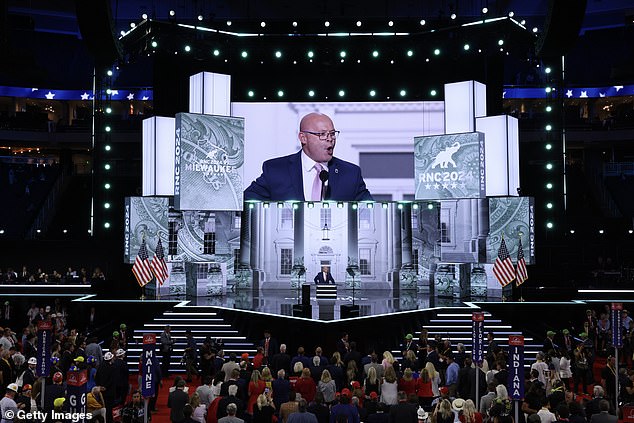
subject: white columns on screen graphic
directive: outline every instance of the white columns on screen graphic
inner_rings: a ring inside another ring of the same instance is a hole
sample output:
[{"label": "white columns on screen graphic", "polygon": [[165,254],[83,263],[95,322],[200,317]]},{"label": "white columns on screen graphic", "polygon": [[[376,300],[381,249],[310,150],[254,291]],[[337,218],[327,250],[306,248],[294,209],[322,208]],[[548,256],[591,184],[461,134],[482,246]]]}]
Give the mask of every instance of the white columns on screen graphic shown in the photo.
[{"label": "white columns on screen graphic", "polygon": [[487,176],[486,196],[518,196],[517,190],[520,186],[519,175],[519,143],[518,120],[512,116],[503,115],[475,118],[476,126],[475,130],[485,134],[485,172]]},{"label": "white columns on screen graphic", "polygon": [[173,171],[174,173],[175,122],[174,118],[156,116],[143,120],[142,147],[142,196],[169,196],[174,194]]},{"label": "white columns on screen graphic", "polygon": [[227,116],[231,116],[231,76],[229,75],[205,72],[203,72],[190,76],[189,91],[189,113],[209,114]]},{"label": "white columns on screen graphic", "polygon": [[475,119],[486,116],[486,85],[475,81],[464,81],[455,83],[445,84],[445,134],[452,134],[474,132],[476,129]]},{"label": "white columns on screen graphic", "polygon": [[[174,167],[175,145],[175,119],[171,117],[161,117],[157,116],[143,120],[143,147],[142,161],[143,171],[142,196],[169,195],[174,195]],[[226,116],[230,116],[230,93],[231,77],[228,75],[203,72],[190,77],[189,92],[190,97],[189,112],[193,113],[210,114]]]}]

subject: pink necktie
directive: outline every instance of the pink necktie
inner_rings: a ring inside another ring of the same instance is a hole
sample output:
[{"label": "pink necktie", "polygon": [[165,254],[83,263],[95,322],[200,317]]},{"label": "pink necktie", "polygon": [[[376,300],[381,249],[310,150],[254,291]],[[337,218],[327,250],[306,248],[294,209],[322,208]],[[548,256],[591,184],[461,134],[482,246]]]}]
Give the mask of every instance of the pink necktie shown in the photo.
[{"label": "pink necktie", "polygon": [[320,173],[323,169],[320,163],[315,163],[314,167],[316,174],[313,183],[311,197],[311,201],[322,201],[321,195],[322,187],[322,183],[319,176]]}]

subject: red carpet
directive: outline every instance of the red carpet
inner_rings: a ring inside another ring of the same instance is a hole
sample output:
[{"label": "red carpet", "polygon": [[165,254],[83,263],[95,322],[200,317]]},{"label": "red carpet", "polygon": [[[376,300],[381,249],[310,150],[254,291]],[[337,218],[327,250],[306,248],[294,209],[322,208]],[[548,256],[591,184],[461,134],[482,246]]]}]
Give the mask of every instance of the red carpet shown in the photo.
[{"label": "red carpet", "polygon": [[[171,373],[169,378],[162,381],[163,385],[160,389],[156,405],[158,411],[152,414],[152,423],[170,423],[170,411],[167,405],[167,401],[169,393],[169,389],[173,384],[174,380],[177,375]],[[137,374],[135,374],[130,376],[130,383],[133,390],[138,389],[138,381]],[[196,380],[194,382],[187,384],[189,388],[188,394],[191,396],[199,385]],[[184,378],[185,374],[179,375]]]}]

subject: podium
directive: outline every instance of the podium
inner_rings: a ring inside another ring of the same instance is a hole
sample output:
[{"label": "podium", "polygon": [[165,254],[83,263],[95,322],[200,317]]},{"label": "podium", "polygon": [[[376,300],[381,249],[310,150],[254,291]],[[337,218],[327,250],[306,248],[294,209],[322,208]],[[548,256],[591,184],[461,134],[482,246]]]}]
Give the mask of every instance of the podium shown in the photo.
[{"label": "podium", "polygon": [[323,300],[327,299],[334,300],[337,298],[337,284],[316,284],[316,296],[317,300]]}]

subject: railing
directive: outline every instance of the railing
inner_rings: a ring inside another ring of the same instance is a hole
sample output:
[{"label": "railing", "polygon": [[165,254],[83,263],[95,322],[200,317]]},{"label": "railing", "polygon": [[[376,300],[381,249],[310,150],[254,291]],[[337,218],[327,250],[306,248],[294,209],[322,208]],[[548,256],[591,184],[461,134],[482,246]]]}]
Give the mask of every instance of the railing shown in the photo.
[{"label": "railing", "polygon": [[38,229],[45,231],[48,226],[53,219],[59,195],[63,188],[68,177],[68,170],[63,167],[57,179],[53,185],[44,201],[40,207],[38,214],[35,218],[27,231],[25,238],[28,239],[35,239],[37,234]]}]

